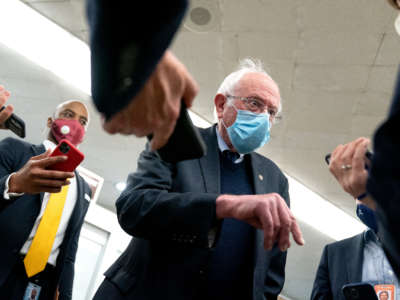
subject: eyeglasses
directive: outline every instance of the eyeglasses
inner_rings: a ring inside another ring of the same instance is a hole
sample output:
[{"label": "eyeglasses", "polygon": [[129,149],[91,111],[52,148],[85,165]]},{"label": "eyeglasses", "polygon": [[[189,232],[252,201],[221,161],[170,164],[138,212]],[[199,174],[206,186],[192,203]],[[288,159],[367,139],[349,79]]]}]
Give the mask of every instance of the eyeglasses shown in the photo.
[{"label": "eyeglasses", "polygon": [[251,112],[259,114],[268,113],[272,122],[276,123],[282,120],[282,116],[278,115],[278,110],[274,108],[270,108],[261,100],[257,98],[253,97],[243,97],[228,95],[225,97],[241,100],[244,104],[247,110],[251,111]]}]

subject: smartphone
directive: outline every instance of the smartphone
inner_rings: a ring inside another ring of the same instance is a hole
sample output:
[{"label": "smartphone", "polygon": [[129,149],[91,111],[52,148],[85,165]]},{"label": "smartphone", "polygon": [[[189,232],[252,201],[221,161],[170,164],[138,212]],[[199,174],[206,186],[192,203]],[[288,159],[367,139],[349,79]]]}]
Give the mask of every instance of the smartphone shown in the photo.
[{"label": "smartphone", "polygon": [[372,285],[368,283],[356,283],[352,284],[347,284],[342,287],[342,291],[344,295],[346,300],[378,300],[378,298],[374,289],[373,285]]},{"label": "smartphone", "polygon": [[67,160],[54,164],[48,167],[48,169],[69,172],[73,172],[76,168],[84,159],[84,154],[79,150],[71,143],[67,139],[62,139],[52,153],[51,152],[50,157],[62,155],[67,156]]},{"label": "smartphone", "polygon": [[[25,138],[26,134],[25,133],[25,122],[19,117],[13,113],[12,113],[10,117],[4,122],[5,128],[9,129],[17,135],[22,138]],[[5,109],[5,106],[4,105],[1,109],[0,107],[0,112]]]},{"label": "smartphone", "polygon": [[[367,151],[365,155],[367,159],[368,158],[371,162],[373,155],[373,153],[368,150]],[[325,160],[328,165],[330,164],[331,153],[330,153],[325,156]]]},{"label": "smartphone", "polygon": [[[193,125],[184,103],[182,101],[180,113],[175,128],[166,145],[159,149],[157,152],[161,159],[170,163],[174,163],[185,160],[199,158],[205,155],[206,151],[206,146],[197,128]],[[152,139],[152,135],[148,136],[149,141]]]}]

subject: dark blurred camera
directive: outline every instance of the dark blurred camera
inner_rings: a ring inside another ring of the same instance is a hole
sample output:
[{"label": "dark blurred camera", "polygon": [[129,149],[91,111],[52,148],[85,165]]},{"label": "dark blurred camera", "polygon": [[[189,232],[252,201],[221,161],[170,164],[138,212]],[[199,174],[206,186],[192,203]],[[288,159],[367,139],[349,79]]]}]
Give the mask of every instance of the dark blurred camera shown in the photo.
[{"label": "dark blurred camera", "polygon": [[359,283],[347,284],[343,286],[342,291],[344,295],[346,300],[378,300],[376,293],[373,286],[370,284],[365,282],[361,282]]},{"label": "dark blurred camera", "polygon": [[355,288],[353,288],[350,290],[351,296],[353,299],[358,299],[359,297],[359,293],[357,289]]},{"label": "dark blurred camera", "polygon": [[65,154],[68,153],[69,149],[70,151],[70,146],[66,143],[62,143],[59,148],[61,152]]}]

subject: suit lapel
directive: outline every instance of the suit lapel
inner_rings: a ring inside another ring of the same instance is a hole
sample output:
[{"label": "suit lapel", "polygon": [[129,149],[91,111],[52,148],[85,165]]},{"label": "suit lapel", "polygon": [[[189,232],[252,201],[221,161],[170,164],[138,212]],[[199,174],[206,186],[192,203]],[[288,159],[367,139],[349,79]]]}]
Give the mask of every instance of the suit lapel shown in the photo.
[{"label": "suit lapel", "polygon": [[259,156],[258,156],[253,152],[249,154],[251,163],[254,188],[255,194],[265,194],[273,192],[271,189],[270,185],[267,183],[271,182],[270,178],[271,174],[264,169],[266,168],[261,168],[261,166],[265,166],[265,163],[262,162]]},{"label": "suit lapel", "polygon": [[204,184],[207,192],[220,194],[220,167],[219,152],[217,138],[215,130],[216,125],[215,125],[202,131],[202,135],[207,146],[207,151],[206,155],[199,159],[200,168],[203,175]]},{"label": "suit lapel", "polygon": [[350,283],[355,282],[360,282],[362,279],[362,270],[364,246],[364,235],[363,233],[354,237],[351,244],[351,247],[345,248],[350,250],[346,251],[347,269],[347,275]]},{"label": "suit lapel", "polygon": [[84,193],[85,193],[84,184],[83,178],[79,176],[79,175],[75,170],[75,175],[77,187],[77,197],[73,211],[69,222],[69,226],[67,227],[71,227],[74,226],[79,223],[78,221],[86,211],[86,210],[88,206],[89,202],[85,200]]},{"label": "suit lapel", "polygon": [[[253,281],[262,284],[264,283],[266,274],[266,266],[269,264],[267,260],[271,258],[270,257],[269,252],[265,251],[263,246],[264,242],[264,238],[263,231],[259,229],[254,229],[255,234],[253,251],[254,251],[253,259],[254,273],[254,277]],[[266,194],[272,192],[270,184],[270,174],[265,168],[265,164],[256,153],[252,152],[249,155],[252,172],[252,176],[254,189],[255,194]],[[260,266],[260,268],[256,267],[254,266]]]}]

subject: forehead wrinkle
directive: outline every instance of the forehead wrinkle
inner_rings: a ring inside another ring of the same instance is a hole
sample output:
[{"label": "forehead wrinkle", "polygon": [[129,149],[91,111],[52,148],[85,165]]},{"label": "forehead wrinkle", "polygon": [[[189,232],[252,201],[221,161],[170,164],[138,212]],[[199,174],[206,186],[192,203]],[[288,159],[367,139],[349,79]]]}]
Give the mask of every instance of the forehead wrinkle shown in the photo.
[{"label": "forehead wrinkle", "polygon": [[66,104],[60,111],[67,111],[67,110],[72,112],[76,115],[77,115],[79,119],[84,119],[87,123],[89,120],[89,113],[86,108],[86,106],[79,102],[73,102],[80,104],[81,107],[83,112],[86,112],[86,114],[82,114],[79,109],[79,112],[78,109],[76,110],[73,109],[73,108],[67,106],[71,103]]},{"label": "forehead wrinkle", "polygon": [[76,103],[80,105],[86,113],[86,115],[80,115],[79,113],[79,117],[85,117],[88,122],[90,118],[89,113],[89,111],[86,105],[82,102],[78,100],[67,100],[57,106],[53,114],[53,115],[56,120],[59,116],[60,112],[67,108],[77,114],[77,112],[68,107],[70,105]]},{"label": "forehead wrinkle", "polygon": [[245,95],[241,94],[241,96],[245,96],[247,97],[252,96],[256,96],[261,99],[267,102],[275,104],[276,101],[276,108],[279,108],[280,103],[281,99],[280,95],[279,88],[273,79],[269,76],[265,74],[261,73],[249,73],[244,76],[241,79],[238,83],[235,88],[235,93],[245,93]]}]

